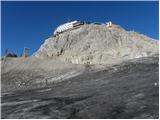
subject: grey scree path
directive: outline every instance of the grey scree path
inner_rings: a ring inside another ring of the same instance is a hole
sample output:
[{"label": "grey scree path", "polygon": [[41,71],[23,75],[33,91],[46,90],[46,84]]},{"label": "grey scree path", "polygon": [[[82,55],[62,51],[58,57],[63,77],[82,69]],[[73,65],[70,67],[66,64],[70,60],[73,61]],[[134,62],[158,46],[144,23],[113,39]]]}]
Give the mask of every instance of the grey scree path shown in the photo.
[{"label": "grey scree path", "polygon": [[[85,69],[83,73],[79,75],[73,77],[61,82],[54,84],[50,84],[49,86],[39,87],[32,89],[28,89],[24,90],[22,89],[14,91],[2,92],[2,118],[66,118],[152,118],[158,118],[158,110],[159,106],[158,97],[159,99],[158,86],[154,84],[158,82],[158,57],[152,57],[148,58],[142,58],[123,63],[123,64],[106,67],[94,70],[90,68]],[[2,76],[3,79],[3,73]],[[3,89],[3,83],[2,86]]]}]

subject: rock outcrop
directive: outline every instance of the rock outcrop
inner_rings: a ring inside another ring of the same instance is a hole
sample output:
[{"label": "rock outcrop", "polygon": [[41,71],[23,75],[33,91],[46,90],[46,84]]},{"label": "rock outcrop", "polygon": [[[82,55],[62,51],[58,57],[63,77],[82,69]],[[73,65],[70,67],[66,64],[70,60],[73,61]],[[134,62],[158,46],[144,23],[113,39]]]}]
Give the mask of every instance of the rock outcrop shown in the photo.
[{"label": "rock outcrop", "polygon": [[132,31],[127,31],[120,27],[121,26],[115,25],[113,23],[112,27],[108,27],[104,24],[105,25],[87,24],[86,24],[76,29],[66,31],[56,36],[52,36],[45,40],[44,44],[43,44],[37,52],[32,55],[39,58],[45,58],[47,57],[60,60],[64,62],[68,62],[76,64],[112,64],[130,59],[136,58],[143,57],[151,56],[155,54],[158,54],[158,46],[159,42],[144,35],[142,35]]}]

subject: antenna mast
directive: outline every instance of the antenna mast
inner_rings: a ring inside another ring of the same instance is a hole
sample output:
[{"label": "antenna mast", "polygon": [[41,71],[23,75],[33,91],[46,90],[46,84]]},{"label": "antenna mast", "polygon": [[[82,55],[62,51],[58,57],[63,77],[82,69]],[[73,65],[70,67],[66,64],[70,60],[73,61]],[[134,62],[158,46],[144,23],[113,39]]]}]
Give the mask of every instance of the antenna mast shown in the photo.
[{"label": "antenna mast", "polygon": [[29,55],[29,48],[25,47],[24,48],[23,53],[23,57],[28,57]]}]

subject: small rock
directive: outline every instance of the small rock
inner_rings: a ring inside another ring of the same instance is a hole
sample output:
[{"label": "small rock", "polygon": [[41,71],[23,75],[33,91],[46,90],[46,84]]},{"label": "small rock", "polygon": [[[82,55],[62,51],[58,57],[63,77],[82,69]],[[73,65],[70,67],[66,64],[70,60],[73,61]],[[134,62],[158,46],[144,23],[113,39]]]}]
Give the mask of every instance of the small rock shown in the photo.
[{"label": "small rock", "polygon": [[153,84],[156,86],[159,84],[156,82]]}]

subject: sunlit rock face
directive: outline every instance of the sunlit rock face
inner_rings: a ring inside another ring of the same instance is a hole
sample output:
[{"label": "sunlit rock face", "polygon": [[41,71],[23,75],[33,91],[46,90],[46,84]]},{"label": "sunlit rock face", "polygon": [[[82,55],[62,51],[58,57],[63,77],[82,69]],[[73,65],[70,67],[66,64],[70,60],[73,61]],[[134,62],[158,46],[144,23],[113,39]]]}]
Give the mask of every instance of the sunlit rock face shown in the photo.
[{"label": "sunlit rock face", "polygon": [[90,24],[84,24],[78,28],[66,31],[56,36],[49,37],[39,49],[33,56],[40,58],[50,58],[57,59],[64,62],[68,62],[76,64],[111,64],[124,61],[130,59],[144,57],[151,56],[155,54],[158,54],[158,41],[155,40],[148,37],[144,35],[139,34],[135,32],[125,30],[119,26],[114,24],[110,27],[108,27],[104,24],[100,25]]}]

